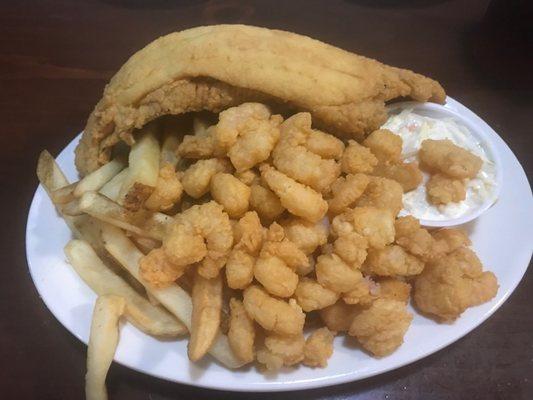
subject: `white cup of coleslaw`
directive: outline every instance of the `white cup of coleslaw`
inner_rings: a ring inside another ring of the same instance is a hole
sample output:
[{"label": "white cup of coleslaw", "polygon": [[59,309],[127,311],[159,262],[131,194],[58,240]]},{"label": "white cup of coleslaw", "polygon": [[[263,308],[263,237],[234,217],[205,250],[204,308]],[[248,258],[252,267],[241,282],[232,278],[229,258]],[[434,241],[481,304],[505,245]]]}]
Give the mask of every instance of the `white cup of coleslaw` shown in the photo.
[{"label": "white cup of coleslaw", "polygon": [[482,168],[476,177],[467,181],[467,196],[462,202],[436,206],[428,203],[425,191],[425,183],[430,176],[424,172],[424,182],[416,189],[404,194],[404,208],[399,215],[412,215],[420,220],[421,225],[428,227],[448,227],[464,224],[477,218],[491,207],[497,200],[500,192],[502,176],[501,163],[495,145],[490,137],[479,124],[467,116],[463,116],[445,106],[432,103],[403,102],[392,104],[388,108],[389,120],[382,126],[403,137],[404,143],[403,154],[407,161],[417,160],[416,148],[423,139],[450,139],[457,145],[463,147],[484,159]]}]

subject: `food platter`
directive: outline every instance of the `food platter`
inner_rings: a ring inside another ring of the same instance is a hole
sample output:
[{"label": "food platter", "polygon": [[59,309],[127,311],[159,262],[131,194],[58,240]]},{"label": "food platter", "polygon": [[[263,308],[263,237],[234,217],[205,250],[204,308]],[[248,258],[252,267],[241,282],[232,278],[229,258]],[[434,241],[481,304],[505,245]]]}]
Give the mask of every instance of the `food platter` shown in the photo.
[{"label": "food platter", "polygon": [[[523,169],[504,141],[484,122],[471,111],[448,96],[445,106],[477,128],[484,131],[491,140],[500,159],[503,173],[500,197],[497,203],[476,220],[464,226],[468,230],[475,249],[487,270],[493,271],[498,278],[500,287],[497,296],[488,303],[469,309],[453,324],[438,324],[416,313],[411,327],[406,335],[404,345],[391,355],[381,359],[373,358],[355,347],[354,343],[342,337],[335,338],[335,351],[326,369],[315,369],[304,367],[284,370],[277,374],[264,374],[253,367],[232,371],[225,368],[208,358],[197,364],[190,363],[187,357],[187,340],[159,341],[144,334],[128,323],[121,328],[120,341],[115,356],[116,362],[144,373],[172,381],[203,387],[240,391],[274,391],[306,389],[359,380],[398,368],[427,356],[454,342],[471,331],[492,315],[507,299],[521,280],[531,259],[533,228],[530,223],[533,218],[533,201],[530,187]],[[84,343],[88,342],[92,310],[96,296],[81,280],[67,263],[62,249],[71,237],[70,231],[57,213],[42,187],[38,187],[29,210],[26,235],[26,248],[30,274],[41,297],[54,316],[74,335]],[[70,180],[76,180],[77,174],[74,165],[74,149],[79,139],[79,134],[56,158]]]}]

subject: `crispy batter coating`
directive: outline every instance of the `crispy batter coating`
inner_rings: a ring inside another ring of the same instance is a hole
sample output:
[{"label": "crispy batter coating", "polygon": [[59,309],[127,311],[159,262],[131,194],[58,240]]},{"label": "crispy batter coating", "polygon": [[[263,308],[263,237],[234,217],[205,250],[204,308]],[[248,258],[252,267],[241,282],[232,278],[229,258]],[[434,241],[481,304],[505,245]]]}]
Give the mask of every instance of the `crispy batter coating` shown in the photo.
[{"label": "crispy batter coating", "polygon": [[434,204],[447,204],[453,202],[460,202],[466,198],[466,185],[463,180],[450,178],[445,175],[437,173],[437,174],[432,175],[426,184],[426,191],[429,201]]},{"label": "crispy batter coating", "polygon": [[240,181],[249,186],[256,184],[260,182],[260,176],[256,169],[246,169],[248,170],[240,171],[235,171],[234,176],[240,180]]},{"label": "crispy batter coating", "polygon": [[355,232],[366,238],[370,247],[379,248],[383,248],[388,244],[393,242],[395,234],[394,219],[390,211],[388,210],[371,207],[357,207],[353,209],[349,209],[342,214],[335,217],[332,222],[332,230],[334,234],[341,236],[351,232]]},{"label": "crispy batter coating", "polygon": [[385,278],[378,281],[379,289],[379,297],[394,300],[401,301],[407,304],[409,300],[410,296],[411,286],[410,284],[395,278]]},{"label": "crispy batter coating", "polygon": [[269,255],[265,256],[261,255],[256,261],[254,268],[254,277],[270,294],[284,298],[292,296],[298,284],[298,276],[283,260],[278,257]]},{"label": "crispy batter coating", "polygon": [[305,320],[305,315],[294,299],[291,299],[287,302],[274,298],[267,294],[265,290],[256,285],[251,285],[243,292],[243,303],[248,315],[252,318],[262,327],[267,330],[283,335],[297,335],[302,333],[303,327]]},{"label": "crispy batter coating", "polygon": [[357,206],[363,207],[365,206],[386,209],[390,210],[395,217],[403,207],[403,190],[400,184],[393,180],[374,176],[371,176],[364,192],[357,201]]},{"label": "crispy batter coating", "polygon": [[218,275],[219,271],[225,264],[233,243],[233,234],[228,215],[223,211],[223,207],[216,202],[212,201],[204,204],[193,206],[182,213],[175,216],[174,221],[170,227],[163,242],[163,248],[173,264],[184,265],[202,261],[197,270],[202,276],[209,279]]},{"label": "crispy batter coating", "polygon": [[381,276],[406,276],[417,275],[421,273],[424,267],[424,262],[409,254],[399,245],[389,245],[382,249],[370,249],[365,264],[364,271],[370,274],[373,274]]},{"label": "crispy batter coating", "polygon": [[344,177],[339,177],[332,185],[332,196],[328,201],[328,210],[331,214],[336,215],[343,212],[348,207],[352,206],[361,196],[367,187],[370,180],[368,176],[363,174],[349,174]]},{"label": "crispy batter coating", "polygon": [[256,212],[250,211],[245,213],[233,227],[234,241],[235,245],[234,248],[246,250],[249,254],[257,255],[262,246],[264,229]]},{"label": "crispy batter coating", "polygon": [[304,219],[296,217],[289,217],[279,223],[284,229],[286,237],[307,255],[311,254],[320,246],[327,242],[328,234],[328,229],[326,225],[320,221],[315,223],[310,222]]},{"label": "crispy batter coating", "polygon": [[155,286],[160,287],[167,285],[173,282],[181,276],[185,272],[186,266],[178,266],[170,262],[168,257],[162,248],[152,249],[146,256],[141,258],[139,266],[141,277],[146,281]]},{"label": "crispy batter coating", "polygon": [[425,229],[421,227],[419,221],[415,218],[411,216],[399,217],[395,222],[396,237],[395,239],[396,243],[412,254],[424,260],[427,260],[433,258],[433,252],[435,249],[435,241],[429,232]]},{"label": "crispy batter coating", "polygon": [[309,187],[297,182],[293,179],[271,167],[267,165],[263,165],[260,169],[263,178],[269,187],[280,199],[282,205],[290,212],[294,215],[299,216],[311,222],[316,222],[323,218],[327,210],[327,202],[322,198],[321,194]]},{"label": "crispy batter coating", "polygon": [[231,252],[226,263],[225,273],[228,286],[233,289],[244,289],[252,282],[254,275],[254,267],[256,259],[255,257],[242,249],[238,249],[234,248]]},{"label": "crispy batter coating", "polygon": [[[273,164],[278,170],[297,181],[314,189],[319,192],[324,192],[340,174],[341,170],[340,166],[334,159],[328,158],[322,158],[321,155],[314,153],[312,149],[317,147],[315,142],[327,142],[327,135],[321,132],[320,134],[314,133],[311,127],[311,115],[308,113],[299,113],[292,116],[281,124],[281,135],[278,143],[272,153]],[[326,147],[323,151],[319,150],[322,154],[336,153],[336,151],[330,151],[329,147],[336,147],[340,140],[330,135],[333,146],[325,143]],[[307,144],[310,137],[314,137],[313,145],[310,150]]]},{"label": "crispy batter coating", "polygon": [[450,140],[437,140],[427,139],[422,142],[419,152],[419,158],[423,165],[432,170],[438,171],[453,178],[459,179],[472,178],[476,176],[481,168],[483,163],[482,159],[468,151],[456,145]]},{"label": "crispy batter coating", "polygon": [[285,211],[285,208],[282,204],[279,197],[269,188],[259,184],[251,184],[250,207],[257,212],[264,221],[273,221]]},{"label": "crispy batter coating", "polygon": [[324,322],[328,329],[334,332],[347,332],[350,328],[353,319],[358,312],[358,307],[345,303],[342,299],[334,304],[323,309],[319,310],[319,314],[323,322]]},{"label": "crispy batter coating", "polygon": [[413,318],[412,314],[407,311],[405,302],[388,299],[376,299],[369,308],[361,311],[355,316],[349,330],[349,334],[356,337],[363,348],[376,356],[381,357],[390,354],[400,346],[403,342],[403,338]]},{"label": "crispy batter coating", "polygon": [[216,173],[211,179],[210,186],[211,194],[216,201],[222,205],[229,216],[233,218],[238,217],[245,213],[249,207],[249,200],[251,192],[250,187],[243,183],[231,174],[225,173]]},{"label": "crispy batter coating", "polygon": [[217,147],[213,133],[214,131],[214,126],[196,133],[193,135],[185,135],[177,150],[179,156],[184,158],[203,159],[211,158],[217,156],[217,153],[221,153]]},{"label": "crispy batter coating", "polygon": [[196,199],[197,199],[209,192],[211,179],[215,175],[220,172],[231,172],[231,164],[227,159],[215,158],[211,158],[213,159],[199,160],[185,171],[182,177],[182,182],[183,188],[188,195]]},{"label": "crispy batter coating", "polygon": [[293,336],[284,336],[276,334],[272,334],[266,337],[264,341],[264,347],[257,351],[257,358],[258,362],[265,365],[268,370],[274,371],[279,369],[283,366],[291,366],[298,363],[304,359],[304,352],[305,340],[303,334],[301,333]]},{"label": "crispy batter coating", "polygon": [[165,163],[160,169],[157,183],[153,192],[144,203],[144,207],[152,211],[166,211],[172,208],[177,203],[180,201],[183,191],[183,187],[178,175],[175,170],[173,165],[169,163]]},{"label": "crispy batter coating", "polygon": [[349,292],[343,294],[342,298],[345,303],[354,305],[358,304],[364,306],[368,306],[378,297],[379,293],[379,286],[373,281],[368,277],[366,277],[360,281],[356,288],[355,288]]},{"label": "crispy batter coating", "polygon": [[255,329],[253,320],[248,315],[241,301],[234,298],[230,299],[230,315],[228,335],[228,341],[231,348],[234,353],[242,362],[247,363],[252,362],[255,357],[254,349],[255,333]]},{"label": "crispy batter coating", "polygon": [[475,254],[469,249],[462,247],[433,262],[429,263],[422,274],[415,279],[414,286],[414,300],[417,307],[423,312],[431,315],[442,321],[453,321],[468,308],[488,301],[496,295],[498,288],[497,280],[492,272],[483,272],[481,263]]},{"label": "crispy batter coating", "polygon": [[318,257],[315,268],[317,280],[320,284],[329,289],[338,293],[343,293],[348,292],[356,288],[362,278],[363,279],[362,275],[360,271],[352,268],[342,260],[339,256],[334,253],[329,254],[323,254]]},{"label": "crispy batter coating", "polygon": [[348,174],[371,173],[376,165],[378,164],[378,160],[368,147],[366,147],[353,140],[349,140],[341,159],[341,171]]},{"label": "crispy batter coating", "polygon": [[333,251],[347,263],[354,268],[359,268],[363,263],[367,257],[368,241],[365,237],[356,232],[350,232],[340,236],[333,242]]},{"label": "crispy batter coating", "polygon": [[324,308],[333,304],[338,300],[339,296],[337,293],[323,286],[313,279],[302,277],[300,280],[294,294],[295,299],[305,312],[308,312]]},{"label": "crispy batter coating", "polygon": [[450,228],[446,229],[442,229],[435,231],[431,233],[432,237],[434,238],[442,252],[447,254],[463,246],[469,246],[472,244],[467,234],[464,230],[456,228]]},{"label": "crispy batter coating", "polygon": [[327,362],[333,353],[333,343],[334,335],[328,328],[324,327],[314,331],[306,340],[304,350],[304,358],[303,363],[308,366],[325,368],[327,366]]},{"label": "crispy batter coating", "polygon": [[423,177],[421,170],[420,170],[417,162],[403,163],[397,163],[379,162],[372,172],[372,175],[379,176],[385,178],[391,179],[397,182],[401,185],[404,192],[410,191],[418,187],[422,183]]},{"label": "crispy batter coating", "polygon": [[379,161],[396,163],[401,161],[401,157],[403,141],[400,136],[397,135],[386,129],[380,129],[373,132],[363,141],[363,145],[369,148]]},{"label": "crispy batter coating", "polygon": [[338,160],[342,157],[345,147],[343,141],[332,135],[319,130],[311,129],[307,131],[307,139],[304,146],[310,151],[325,159],[334,159]]}]

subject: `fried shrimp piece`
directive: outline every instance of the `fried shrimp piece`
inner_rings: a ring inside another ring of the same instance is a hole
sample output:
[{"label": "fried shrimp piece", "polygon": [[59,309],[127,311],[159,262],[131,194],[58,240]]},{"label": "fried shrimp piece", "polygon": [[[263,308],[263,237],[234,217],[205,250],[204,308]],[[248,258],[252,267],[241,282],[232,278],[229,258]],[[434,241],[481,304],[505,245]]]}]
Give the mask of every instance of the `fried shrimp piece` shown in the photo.
[{"label": "fried shrimp piece", "polygon": [[347,332],[351,325],[353,318],[358,312],[358,307],[348,304],[341,300],[330,306],[319,310],[320,317],[327,327],[330,330],[334,332]]},{"label": "fried shrimp piece", "polygon": [[144,203],[144,207],[152,211],[166,211],[172,208],[176,203],[180,201],[183,191],[183,187],[178,175],[175,170],[173,165],[169,163],[165,163],[160,169],[157,183],[153,192]]},{"label": "fried shrimp piece", "polygon": [[400,184],[393,180],[374,176],[371,176],[364,192],[357,201],[357,206],[368,206],[390,210],[395,217],[403,207],[403,190]]},{"label": "fried shrimp piece", "polygon": [[328,201],[328,210],[331,214],[335,215],[343,212],[345,208],[352,206],[361,196],[364,192],[370,180],[368,176],[363,174],[347,174],[346,177],[339,177],[332,185],[332,196]]},{"label": "fried shrimp piece", "polygon": [[[333,136],[327,135],[322,132],[318,133],[311,129],[311,115],[307,113],[297,113],[281,124],[281,135],[278,143],[272,153],[273,164],[277,169],[291,178],[320,192],[325,192],[341,172],[340,165],[333,159],[314,153],[312,149],[316,150],[323,154],[331,154],[336,155],[339,151],[330,151],[329,147],[337,147],[343,145],[341,141]],[[317,149],[317,143],[325,143],[325,149]],[[307,142],[314,137],[311,149],[307,146]],[[331,145],[325,142],[332,141]]]},{"label": "fried shrimp piece", "polygon": [[307,139],[304,146],[310,151],[325,159],[334,159],[338,160],[342,157],[345,147],[344,143],[339,139],[332,135],[318,130],[312,129],[306,133],[308,133]]},{"label": "fried shrimp piece", "polygon": [[232,175],[227,173],[216,173],[211,179],[210,186],[212,198],[223,206],[228,215],[233,218],[238,217],[245,213],[249,207],[249,200],[251,191],[249,187]]},{"label": "fried shrimp piece", "polygon": [[286,237],[307,255],[311,254],[320,246],[327,242],[328,234],[328,228],[324,223],[320,222],[313,223],[301,218],[295,217],[290,217],[280,222],[280,223],[284,230]]},{"label": "fried shrimp piece", "polygon": [[233,242],[233,234],[228,215],[223,210],[223,206],[213,201],[204,204],[193,206],[182,213],[176,215],[163,241],[163,247],[171,262],[180,266],[200,262],[198,269],[199,274],[208,279],[217,276],[220,270],[225,264]]},{"label": "fried shrimp piece", "polygon": [[388,299],[376,299],[368,309],[363,310],[355,316],[350,327],[349,332],[350,336],[355,336],[363,348],[376,356],[381,357],[390,354],[400,346],[403,342],[403,338],[412,321],[413,315],[407,311],[405,302]]},{"label": "fried shrimp piece", "polygon": [[379,297],[384,298],[401,301],[407,304],[409,300],[410,296],[411,286],[410,284],[395,278],[385,278],[378,281],[379,289]]},{"label": "fried shrimp piece", "polygon": [[352,232],[355,232],[367,239],[370,247],[379,248],[383,248],[388,244],[393,242],[395,234],[394,219],[390,211],[388,210],[371,207],[355,207],[357,208],[347,210],[343,213],[335,217],[332,221],[332,232],[339,237]]},{"label": "fried shrimp piece", "polygon": [[409,254],[400,246],[396,245],[389,245],[382,249],[369,249],[368,256],[365,262],[364,271],[370,274],[373,274],[381,276],[408,276],[417,275],[421,273],[424,267],[424,262]]},{"label": "fried shrimp piece", "polygon": [[241,301],[234,298],[230,299],[230,315],[228,335],[228,341],[231,348],[235,355],[244,363],[248,363],[253,361],[255,357],[254,351],[255,331],[254,322],[248,315]]},{"label": "fried shrimp piece", "polygon": [[320,284],[329,289],[338,293],[343,293],[348,292],[356,288],[363,277],[360,271],[352,268],[342,260],[339,256],[334,253],[321,255],[317,258],[316,267],[315,266],[317,280]]},{"label": "fried shrimp piece", "polygon": [[442,252],[446,254],[451,252],[463,246],[467,247],[472,244],[465,231],[455,228],[450,228],[446,229],[441,229],[430,233],[436,242],[438,247]]},{"label": "fried shrimp piece", "polygon": [[415,189],[422,183],[423,177],[422,173],[417,162],[403,163],[393,163],[379,162],[372,172],[372,175],[390,179],[396,181],[401,185],[404,192],[407,192]]},{"label": "fried shrimp piece", "polygon": [[231,164],[227,159],[215,158],[211,158],[213,159],[199,160],[185,171],[182,177],[182,181],[183,188],[188,195],[196,199],[197,199],[209,192],[211,179],[215,175],[220,172],[231,172]]},{"label": "fried shrimp piece", "polygon": [[373,302],[377,298],[379,294],[379,287],[373,280],[368,277],[366,277],[360,281],[356,288],[355,288],[349,292],[343,294],[342,298],[345,303],[354,305],[358,304],[363,306],[367,306]]},{"label": "fried shrimp piece", "polygon": [[435,249],[435,241],[429,232],[425,229],[421,227],[419,221],[415,218],[411,216],[399,217],[395,222],[396,237],[395,239],[396,243],[415,256],[419,257],[423,260],[427,260],[433,258]]},{"label": "fried shrimp piece", "polygon": [[440,140],[427,139],[422,142],[419,152],[419,158],[422,163],[430,169],[438,171],[453,178],[459,179],[472,178],[476,176],[481,168],[483,163],[481,158],[466,150],[456,145],[450,139]]},{"label": "fried shrimp piece", "polygon": [[363,263],[367,257],[368,241],[365,237],[356,232],[349,232],[338,237],[333,244],[333,251],[343,259],[347,263],[354,268],[359,268]]},{"label": "fried shrimp piece", "polygon": [[263,237],[263,228],[256,212],[247,212],[233,227],[234,242],[235,244],[230,254],[226,264],[226,278],[229,287],[233,289],[243,289],[249,285],[253,279],[253,273],[255,261],[262,245]]},{"label": "fried shrimp piece", "polygon": [[307,338],[305,343],[303,364],[312,367],[319,367],[324,368],[327,366],[327,362],[333,353],[333,343],[334,335],[327,327],[323,327],[316,330]]},{"label": "fried shrimp piece", "polygon": [[173,282],[185,273],[186,266],[178,266],[170,262],[168,257],[162,248],[158,248],[153,250],[152,250],[145,256],[141,258],[139,265],[141,277],[146,281],[157,287],[163,287]]},{"label": "fried shrimp piece", "polygon": [[251,184],[250,207],[257,212],[264,221],[273,221],[285,211],[285,208],[282,204],[279,197],[269,188],[259,184]]},{"label": "fried shrimp piece", "polygon": [[429,263],[422,273],[414,280],[414,300],[417,307],[423,312],[434,316],[438,319],[444,321],[453,321],[458,317],[469,307],[481,304],[493,298],[497,294],[498,286],[496,278],[492,272],[483,272],[481,263],[473,251],[467,248],[460,248],[435,261]]},{"label": "fried shrimp piece", "polygon": [[367,173],[371,173],[376,165],[378,164],[378,160],[368,147],[366,147],[353,140],[349,140],[341,159],[341,171],[348,174]]},{"label": "fried shrimp piece", "polygon": [[264,347],[257,351],[257,361],[265,366],[269,370],[275,371],[284,366],[291,366],[298,363],[304,359],[304,352],[305,340],[303,334],[301,334],[290,336],[285,336],[274,334],[265,337],[264,343]]},{"label": "fried shrimp piece", "polygon": [[445,175],[437,173],[437,174],[432,175],[426,184],[426,190],[429,201],[434,204],[446,204],[454,202],[460,202],[466,198],[466,186],[464,180],[450,178]]},{"label": "fried shrimp piece", "polygon": [[194,135],[185,135],[182,141],[178,147],[177,152],[182,158],[203,159],[211,158],[222,154],[217,147],[214,135],[214,126],[209,128],[200,130]]},{"label": "fried shrimp piece", "polygon": [[373,132],[363,141],[363,145],[369,148],[379,161],[384,162],[391,162],[395,163],[401,161],[401,157],[403,141],[400,136],[397,135],[386,129],[380,129]]},{"label": "fried shrimp piece", "polygon": [[293,179],[271,167],[263,164],[260,168],[262,177],[271,190],[278,196],[283,207],[294,215],[301,217],[311,222],[316,222],[323,218],[327,210],[327,202],[322,198],[321,194],[309,187],[297,182]]},{"label": "fried shrimp piece", "polygon": [[313,279],[303,277],[300,280],[294,294],[296,301],[302,308],[306,312],[322,309],[333,304],[338,300],[339,296],[337,293],[324,287]]},{"label": "fried shrimp piece", "polygon": [[252,318],[262,327],[267,330],[284,335],[297,335],[302,333],[303,327],[305,320],[305,315],[294,299],[291,299],[287,302],[272,297],[257,285],[251,285],[243,292],[243,303],[247,313]]},{"label": "fried shrimp piece", "polygon": [[234,172],[234,176],[237,178],[243,183],[249,186],[260,182],[260,177],[258,172],[254,169],[246,169],[248,170]]}]

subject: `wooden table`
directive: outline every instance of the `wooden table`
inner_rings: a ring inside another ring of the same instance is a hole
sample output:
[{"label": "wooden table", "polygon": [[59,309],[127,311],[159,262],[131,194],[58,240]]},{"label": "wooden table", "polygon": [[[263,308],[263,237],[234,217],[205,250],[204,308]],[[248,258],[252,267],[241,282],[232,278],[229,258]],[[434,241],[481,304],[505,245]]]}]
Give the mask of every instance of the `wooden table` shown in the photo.
[{"label": "wooden table", "polygon": [[[300,32],[396,66],[406,67],[438,79],[452,96],[475,111],[500,133],[516,154],[529,175],[533,170],[532,141],[533,87],[521,23],[526,26],[525,10],[516,13],[497,2],[488,17],[484,17],[488,1],[403,0],[255,1],[89,0],[85,1],[13,1],[0,4],[0,130],[2,206],[0,305],[0,397],[14,399],[77,399],[83,396],[86,347],[56,321],[38,296],[28,273],[24,247],[25,222],[30,201],[37,183],[34,172],[37,155],[45,147],[55,154],[83,128],[88,115],[102,93],[103,86],[129,55],[160,35],[198,25],[220,23],[245,23]],[[114,364],[107,380],[112,399],[237,398],[406,399],[533,399],[533,275],[529,272],[511,297],[494,316],[460,341],[425,359],[393,372],[359,382],[301,393],[270,395],[231,394],[197,389],[148,377]]]}]

